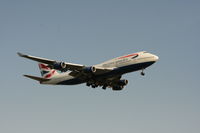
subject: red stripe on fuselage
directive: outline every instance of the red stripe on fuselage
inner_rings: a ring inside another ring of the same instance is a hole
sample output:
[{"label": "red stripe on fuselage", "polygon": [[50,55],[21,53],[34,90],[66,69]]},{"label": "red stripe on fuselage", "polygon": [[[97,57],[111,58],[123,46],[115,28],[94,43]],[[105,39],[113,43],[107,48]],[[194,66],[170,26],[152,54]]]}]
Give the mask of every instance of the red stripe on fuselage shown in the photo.
[{"label": "red stripe on fuselage", "polygon": [[132,54],[120,57],[117,59],[121,59],[133,56],[137,55],[139,54],[136,53]]}]

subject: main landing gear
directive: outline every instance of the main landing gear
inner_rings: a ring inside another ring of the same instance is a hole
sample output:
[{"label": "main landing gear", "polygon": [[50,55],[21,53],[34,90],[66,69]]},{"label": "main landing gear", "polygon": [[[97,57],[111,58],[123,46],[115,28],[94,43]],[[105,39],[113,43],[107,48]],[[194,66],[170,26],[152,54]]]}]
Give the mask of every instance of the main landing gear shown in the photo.
[{"label": "main landing gear", "polygon": [[102,89],[106,90],[107,86],[105,85],[103,85]]},{"label": "main landing gear", "polygon": [[142,69],[141,75],[144,76],[145,76],[144,69]]},{"label": "main landing gear", "polygon": [[92,82],[87,82],[86,85],[88,86],[92,86],[90,87],[94,88],[98,87],[98,85]]}]

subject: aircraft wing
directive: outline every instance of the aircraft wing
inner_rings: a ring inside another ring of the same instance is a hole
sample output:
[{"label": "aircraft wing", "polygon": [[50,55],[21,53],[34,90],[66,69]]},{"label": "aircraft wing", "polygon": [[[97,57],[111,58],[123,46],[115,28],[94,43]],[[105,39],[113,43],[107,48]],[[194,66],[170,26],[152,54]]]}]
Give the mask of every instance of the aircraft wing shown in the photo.
[{"label": "aircraft wing", "polygon": [[94,67],[92,66],[88,67],[84,65],[71,63],[66,62],[62,62],[54,60],[44,58],[28,55],[27,55],[20,53],[16,53],[21,57],[26,58],[31,60],[36,61],[38,62],[47,64],[54,69],[62,71],[66,71],[68,70],[72,71],[71,75],[76,76],[77,76],[81,73],[91,73],[91,72],[95,74],[100,74],[108,72],[114,69],[107,69],[99,67]]},{"label": "aircraft wing", "polygon": [[[16,53],[21,57],[28,58],[28,59],[42,63],[43,63],[47,64],[51,66],[52,64],[52,66],[59,62],[59,61],[48,59],[34,56],[22,54],[23,53]],[[65,64],[69,70],[78,70],[83,68],[84,66],[84,65],[69,63],[64,62],[62,63],[66,63]],[[58,70],[60,70],[59,68]]]},{"label": "aircraft wing", "polygon": [[39,57],[28,55],[23,54],[18,52],[17,54],[21,57],[27,58],[31,60],[37,61],[38,62],[47,64],[51,64],[55,63],[55,60],[52,60]]}]

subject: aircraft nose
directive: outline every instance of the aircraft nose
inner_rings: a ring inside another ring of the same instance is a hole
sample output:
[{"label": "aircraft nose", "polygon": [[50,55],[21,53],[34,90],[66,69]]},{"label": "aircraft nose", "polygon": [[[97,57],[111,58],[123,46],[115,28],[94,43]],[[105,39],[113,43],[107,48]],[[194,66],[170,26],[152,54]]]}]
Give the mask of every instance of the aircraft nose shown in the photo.
[{"label": "aircraft nose", "polygon": [[158,61],[159,59],[159,57],[155,55],[154,56],[155,61]]}]

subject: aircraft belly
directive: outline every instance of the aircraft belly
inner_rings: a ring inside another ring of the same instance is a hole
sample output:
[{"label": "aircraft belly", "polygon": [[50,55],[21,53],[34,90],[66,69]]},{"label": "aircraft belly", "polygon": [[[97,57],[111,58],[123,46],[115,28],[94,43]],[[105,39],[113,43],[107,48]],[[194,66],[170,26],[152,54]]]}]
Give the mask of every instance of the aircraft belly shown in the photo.
[{"label": "aircraft belly", "polygon": [[127,66],[123,66],[116,69],[114,70],[117,72],[119,72],[123,74],[124,73],[136,71],[143,69],[153,64],[154,62],[151,61],[151,62],[138,63],[129,65]]},{"label": "aircraft belly", "polygon": [[144,68],[148,67],[154,63],[156,63],[152,61],[150,62],[146,62],[142,63],[132,64],[126,66],[122,66],[117,68],[110,72],[100,75],[96,76],[98,77],[111,76],[116,75],[120,75],[131,72],[140,70]]}]

